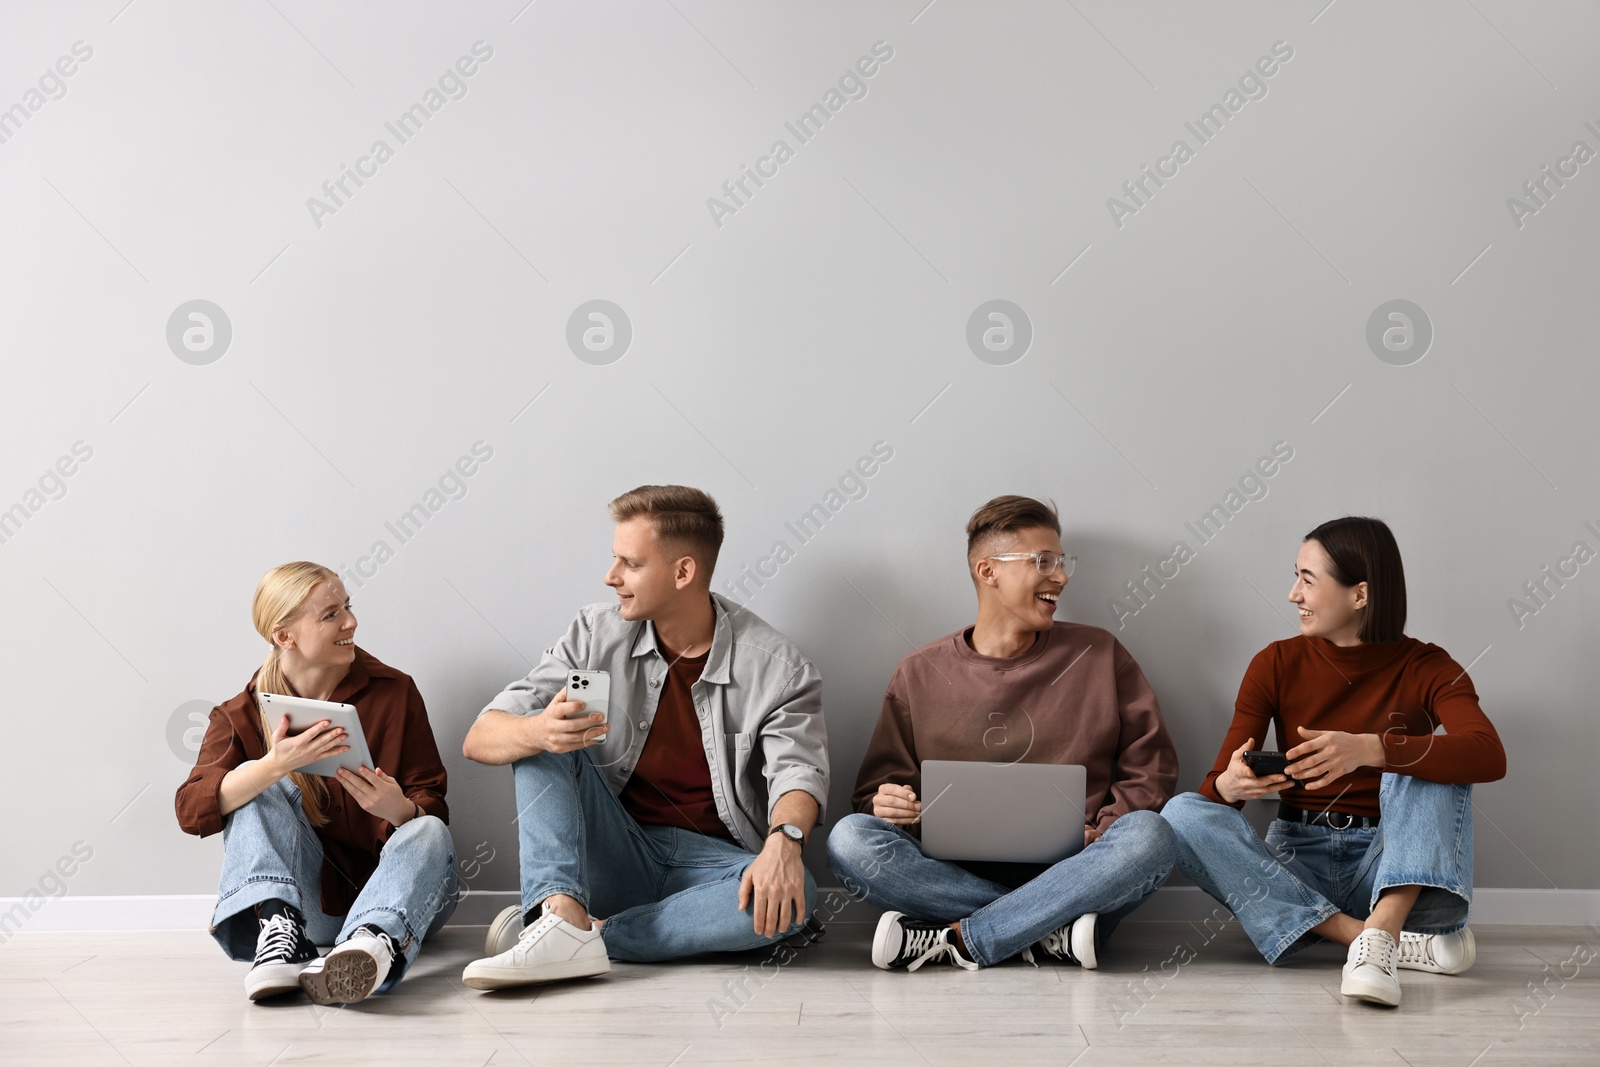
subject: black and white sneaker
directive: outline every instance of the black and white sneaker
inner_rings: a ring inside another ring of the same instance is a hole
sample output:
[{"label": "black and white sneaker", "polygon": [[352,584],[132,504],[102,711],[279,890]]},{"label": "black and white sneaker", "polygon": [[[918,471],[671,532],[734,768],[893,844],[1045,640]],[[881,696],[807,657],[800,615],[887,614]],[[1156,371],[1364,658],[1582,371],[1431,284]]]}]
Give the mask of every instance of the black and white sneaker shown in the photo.
[{"label": "black and white sneaker", "polygon": [[969,971],[979,970],[978,964],[966,958],[960,953],[949,926],[911,918],[898,911],[888,911],[881,917],[876,930],[872,951],[872,962],[881,969],[915,971],[929,961],[942,960]]},{"label": "black and white sneaker", "polygon": [[1097,927],[1098,913],[1087,913],[1073,921],[1047,934],[1023,953],[1024,959],[1032,963],[1034,950],[1048,958],[1077,965],[1085,969],[1095,969],[1097,965]]},{"label": "black and white sneaker", "polygon": [[306,935],[302,924],[295,915],[286,910],[261,920],[254,963],[246,977],[245,986],[248,999],[252,1001],[300,990],[299,975],[306,965],[319,958],[317,949]]}]

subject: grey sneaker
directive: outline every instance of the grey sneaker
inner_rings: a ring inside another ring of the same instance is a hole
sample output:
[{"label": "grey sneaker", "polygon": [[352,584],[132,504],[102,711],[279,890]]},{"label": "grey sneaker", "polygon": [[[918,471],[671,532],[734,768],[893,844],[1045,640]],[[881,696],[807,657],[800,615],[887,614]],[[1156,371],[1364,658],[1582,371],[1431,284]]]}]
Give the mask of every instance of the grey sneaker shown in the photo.
[{"label": "grey sneaker", "polygon": [[485,939],[485,957],[492,957],[508,950],[514,946],[524,925],[523,912],[520,906],[512,905],[502,910],[488,928]]}]

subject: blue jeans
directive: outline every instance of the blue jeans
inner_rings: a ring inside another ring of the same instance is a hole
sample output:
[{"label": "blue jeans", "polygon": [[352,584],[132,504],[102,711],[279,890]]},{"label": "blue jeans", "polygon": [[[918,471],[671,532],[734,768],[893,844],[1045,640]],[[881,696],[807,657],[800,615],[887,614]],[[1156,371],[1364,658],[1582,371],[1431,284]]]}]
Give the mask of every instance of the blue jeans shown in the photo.
[{"label": "blue jeans", "polygon": [[637,823],[614,794],[587,749],[568,753],[541,753],[513,763],[519,833],[522,908],[526,914],[552,894],[568,894],[604,921],[602,936],[609,957],[632,962],[655,962],[709,952],[744,951],[768,946],[799,931],[816,904],[817,886],[808,871],[804,877],[805,910],[789,928],[768,939],[755,931],[753,915],[737,906],[742,873],[757,857],[733,841],[673,827]]},{"label": "blue jeans", "polygon": [[1471,786],[1436,783],[1396,773],[1383,773],[1380,791],[1381,822],[1376,827],[1340,829],[1273,819],[1263,842],[1237,809],[1188,792],[1170,800],[1162,813],[1177,832],[1178,866],[1207,893],[1230,909],[1270,964],[1323,939],[1309,931],[1339,912],[1364,920],[1385,888],[1416,885],[1424,887],[1403,926],[1408,931],[1445,934],[1466,926],[1470,904],[1473,861]]},{"label": "blue jeans", "polygon": [[1167,880],[1175,858],[1172,830],[1154,811],[1133,811],[1117,819],[1103,837],[1076,855],[1052,864],[965,865],[926,856],[919,841],[896,825],[864,813],[851,814],[835,825],[828,838],[829,865],[849,894],[885,910],[896,910],[927,921],[945,923],[960,921],[962,938],[973,961],[987,967],[1015,955],[1085,913],[1100,912],[1098,931],[1104,936]]},{"label": "blue jeans", "polygon": [[378,992],[388,992],[417,957],[424,939],[438,931],[453,912],[460,896],[452,838],[446,825],[435,816],[418,816],[398,828],[384,845],[377,868],[360,891],[347,917],[329,916],[320,908],[321,843],[302,809],[300,789],[286,777],[228,815],[224,825],[224,859],[211,933],[233,960],[253,961],[259,929],[254,906],[273,898],[293,905],[305,916],[307,937],[318,945],[343,943],[360,926],[371,924],[390,934],[401,953]]}]

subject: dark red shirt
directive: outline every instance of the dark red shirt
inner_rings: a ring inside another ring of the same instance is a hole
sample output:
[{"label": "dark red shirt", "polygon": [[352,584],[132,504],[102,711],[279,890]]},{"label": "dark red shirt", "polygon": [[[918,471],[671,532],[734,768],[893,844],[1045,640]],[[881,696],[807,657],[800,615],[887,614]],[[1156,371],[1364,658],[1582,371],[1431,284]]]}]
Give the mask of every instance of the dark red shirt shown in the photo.
[{"label": "dark red shirt", "polygon": [[[372,758],[383,771],[397,779],[405,795],[427,813],[447,822],[446,777],[420,692],[411,677],[383,663],[357,646],[357,657],[330,699],[355,706]],[[195,767],[176,792],[175,805],[180,828],[203,838],[224,829],[218,796],[223,776],[244,762],[261,758],[266,754],[253,678],[244,691],[212,711]],[[321,909],[330,916],[344,916],[377,866],[381,848],[395,829],[390,823],[362,809],[335,778],[322,778],[329,791],[328,823],[315,830],[324,850],[320,898]]]},{"label": "dark red shirt", "polygon": [[681,657],[661,643],[660,652],[670,662],[653,722],[632,774],[619,796],[624,809],[639,823],[672,826],[726,839],[733,837],[718,815],[699,719],[691,690],[706,664],[709,651],[695,658]]}]

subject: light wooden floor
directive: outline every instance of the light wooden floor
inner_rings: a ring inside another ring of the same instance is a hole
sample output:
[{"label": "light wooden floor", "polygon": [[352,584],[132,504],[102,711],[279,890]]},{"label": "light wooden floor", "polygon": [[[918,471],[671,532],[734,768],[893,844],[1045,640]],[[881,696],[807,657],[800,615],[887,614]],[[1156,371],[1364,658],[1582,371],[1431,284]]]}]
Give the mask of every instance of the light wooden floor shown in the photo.
[{"label": "light wooden floor", "polygon": [[[298,994],[277,1004],[251,1005],[242,996],[244,965],[228,962],[205,933],[20,934],[0,948],[0,1063],[246,1065],[365,1062],[478,1065],[603,1063],[647,1067],[703,1063],[1050,1064],[1330,1064],[1489,1065],[1600,1064],[1600,932],[1593,928],[1478,926],[1478,965],[1462,977],[1403,972],[1404,1004],[1393,1011],[1345,1001],[1338,993],[1340,953],[1323,946],[1280,968],[1266,967],[1234,925],[1211,937],[1191,924],[1129,922],[1121,928],[1098,971],[1012,963],[973,974],[942,966],[912,974],[878,972],[869,963],[870,925],[836,923],[819,943],[761,981],[762,955],[660,966],[618,965],[604,978],[488,995],[460,986],[460,969],[481,947],[482,927],[449,928],[429,946],[396,993],[345,1009],[318,1009]],[[1533,1000],[1528,982],[1545,982],[1545,996]]]}]

